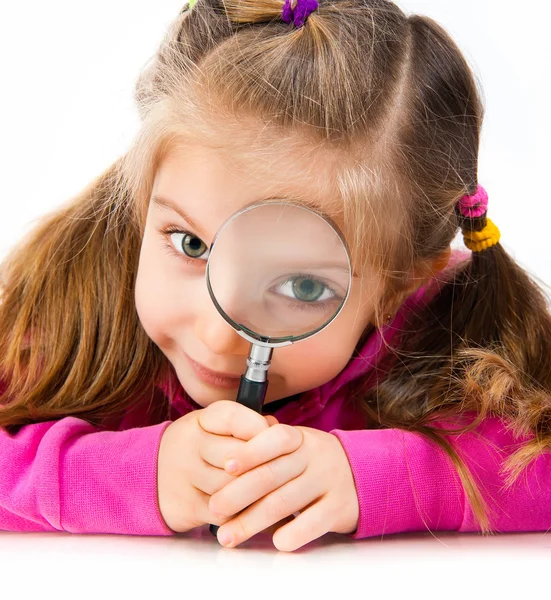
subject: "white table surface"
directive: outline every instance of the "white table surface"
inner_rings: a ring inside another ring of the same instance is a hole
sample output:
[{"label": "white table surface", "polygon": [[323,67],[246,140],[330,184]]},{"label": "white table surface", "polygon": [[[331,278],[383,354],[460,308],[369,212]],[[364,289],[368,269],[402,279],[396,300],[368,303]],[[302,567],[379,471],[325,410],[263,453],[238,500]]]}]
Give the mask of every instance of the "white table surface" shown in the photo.
[{"label": "white table surface", "polygon": [[549,570],[551,563],[551,537],[544,533],[501,534],[490,536],[446,532],[401,534],[355,541],[337,534],[329,534],[292,553],[278,552],[273,545],[269,534],[260,534],[234,549],[222,548],[205,526],[171,538],[106,535],[81,535],[62,533],[22,533],[0,532],[0,598],[34,598],[38,596],[50,598],[148,598],[169,596],[176,598],[313,598],[356,597],[367,598],[383,595],[387,598],[516,598],[538,593],[538,598],[550,597]]}]

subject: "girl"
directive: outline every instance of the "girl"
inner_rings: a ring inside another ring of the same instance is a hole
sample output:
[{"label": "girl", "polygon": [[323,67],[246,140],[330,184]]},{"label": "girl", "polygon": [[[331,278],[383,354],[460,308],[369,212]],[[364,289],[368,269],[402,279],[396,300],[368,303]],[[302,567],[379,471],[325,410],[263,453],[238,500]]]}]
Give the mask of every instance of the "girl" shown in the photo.
[{"label": "girl", "polygon": [[[274,525],[274,545],[291,552],[330,531],[357,538],[424,529],[493,532],[547,530],[551,525],[551,473],[551,322],[544,293],[499,245],[499,230],[487,216],[488,197],[476,178],[482,107],[472,74],[456,45],[439,25],[425,17],[409,16],[387,0],[235,0],[198,0],[178,15],[151,65],[139,79],[135,93],[143,125],[128,151],[77,197],[48,217],[7,256],[1,267],[0,342],[0,528],[13,531],[55,531],[169,535],[209,523],[219,524],[218,541],[231,547]],[[244,372],[249,346],[216,312],[205,285],[205,266],[212,238],[227,218],[252,202],[271,198],[285,199],[323,211],[339,225],[351,249],[355,277],[348,302],[338,318],[318,335],[274,352],[263,416],[235,403],[239,375]],[[469,251],[451,251],[450,245],[460,227]]]}]

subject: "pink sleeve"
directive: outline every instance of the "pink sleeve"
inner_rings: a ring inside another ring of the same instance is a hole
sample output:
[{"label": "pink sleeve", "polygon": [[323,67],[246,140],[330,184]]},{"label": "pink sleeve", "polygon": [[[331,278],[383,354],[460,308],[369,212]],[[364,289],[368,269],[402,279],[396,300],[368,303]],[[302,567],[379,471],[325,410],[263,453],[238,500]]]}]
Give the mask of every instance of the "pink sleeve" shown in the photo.
[{"label": "pink sleeve", "polygon": [[[463,490],[454,465],[446,453],[422,434],[395,429],[353,431],[333,430],[343,446],[351,466],[357,490],[360,513],[357,531],[350,537],[359,538],[402,532],[428,530],[479,531],[470,505]],[[551,527],[551,453],[542,454],[524,471],[509,490],[504,490],[504,477],[500,471],[506,458],[522,443],[512,435],[498,418],[492,417],[485,420],[472,432],[447,437],[470,470],[487,504],[491,529],[496,532],[545,531]]]},{"label": "pink sleeve", "polygon": [[159,511],[157,497],[157,455],[161,437],[169,422],[147,427],[130,429],[125,431],[98,431],[84,421],[71,416],[58,421],[25,425],[13,436],[0,428],[0,529],[12,531],[65,531],[75,533],[103,533],[149,535],[169,535],[173,532],[166,527]]}]

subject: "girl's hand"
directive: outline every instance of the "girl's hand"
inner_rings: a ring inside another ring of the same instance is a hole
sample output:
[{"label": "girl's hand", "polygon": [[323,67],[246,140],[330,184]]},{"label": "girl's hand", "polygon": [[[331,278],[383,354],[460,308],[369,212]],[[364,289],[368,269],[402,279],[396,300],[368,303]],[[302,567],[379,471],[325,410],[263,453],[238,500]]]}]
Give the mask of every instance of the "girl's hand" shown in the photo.
[{"label": "girl's hand", "polygon": [[168,527],[176,532],[183,532],[207,523],[219,525],[228,520],[231,515],[221,519],[210,512],[208,505],[211,496],[235,478],[224,471],[225,457],[234,453],[248,441],[278,421],[272,416],[265,417],[246,407],[233,401],[217,401],[206,408],[193,411],[170,424],[162,435],[158,457],[158,497],[160,513]]},{"label": "girl's hand", "polygon": [[[211,496],[208,509],[225,523],[218,531],[218,539],[224,546],[233,547],[289,516],[302,511],[294,520],[277,529],[272,541],[278,550],[292,551],[329,532],[348,534],[356,531],[359,515],[359,507],[353,475],[344,449],[336,436],[313,428],[277,424],[265,429],[247,442],[235,447],[228,458],[235,460],[238,469],[233,471],[230,459],[226,463],[226,471],[235,476],[235,480],[229,483]],[[229,521],[228,516],[235,515],[240,511],[244,511]]]}]

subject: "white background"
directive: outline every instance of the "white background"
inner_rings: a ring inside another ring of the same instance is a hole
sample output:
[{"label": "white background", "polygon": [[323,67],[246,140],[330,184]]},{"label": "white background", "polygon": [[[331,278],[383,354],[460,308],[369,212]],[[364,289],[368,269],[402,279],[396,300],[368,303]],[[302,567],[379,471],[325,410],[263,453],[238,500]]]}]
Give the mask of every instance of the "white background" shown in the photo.
[{"label": "white background", "polygon": [[[169,23],[183,6],[183,0],[95,0],[92,4],[62,0],[12,2],[0,1],[0,173],[1,177],[0,259],[40,216],[73,196],[124,152],[139,126],[131,94],[139,72],[154,53]],[[218,548],[208,535],[193,539],[123,539],[112,536],[21,535],[0,533],[0,559],[3,589],[41,589],[47,572],[80,595],[92,589],[85,581],[104,582],[107,591],[119,574],[135,595],[153,595],[153,582],[163,580],[165,586],[184,598],[190,594],[189,584],[198,594],[242,596],[245,582],[251,582],[255,595],[272,597],[278,581],[292,598],[301,585],[316,595],[330,594],[326,579],[332,574],[347,589],[347,583],[358,585],[358,593],[389,595],[427,588],[436,592],[440,583],[446,596],[474,592],[477,586],[507,586],[512,593],[515,578],[543,591],[542,561],[551,561],[547,539],[544,534],[525,534],[488,539],[464,535],[448,537],[447,544],[423,535],[339,544],[315,544],[310,551],[285,556],[260,543],[240,552]],[[407,11],[433,16],[451,32],[471,63],[484,91],[486,115],[482,141],[479,178],[490,194],[490,216],[502,231],[502,244],[533,275],[551,285],[551,261],[549,249],[551,129],[549,87],[551,68],[551,10],[546,0],[523,3],[500,0],[402,0],[399,4]],[[212,578],[202,586],[204,568],[224,575]]]}]

